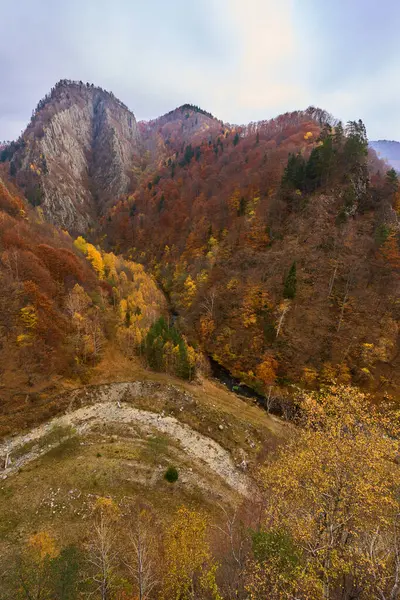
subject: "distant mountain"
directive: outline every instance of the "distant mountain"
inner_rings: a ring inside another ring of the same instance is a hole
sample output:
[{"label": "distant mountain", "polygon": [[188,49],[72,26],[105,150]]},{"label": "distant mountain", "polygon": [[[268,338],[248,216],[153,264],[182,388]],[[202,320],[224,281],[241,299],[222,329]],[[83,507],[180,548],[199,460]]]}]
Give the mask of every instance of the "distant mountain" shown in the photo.
[{"label": "distant mountain", "polygon": [[376,141],[370,141],[369,144],[376,152],[381,159],[385,159],[395,169],[400,172],[400,142],[397,141],[380,140]]}]

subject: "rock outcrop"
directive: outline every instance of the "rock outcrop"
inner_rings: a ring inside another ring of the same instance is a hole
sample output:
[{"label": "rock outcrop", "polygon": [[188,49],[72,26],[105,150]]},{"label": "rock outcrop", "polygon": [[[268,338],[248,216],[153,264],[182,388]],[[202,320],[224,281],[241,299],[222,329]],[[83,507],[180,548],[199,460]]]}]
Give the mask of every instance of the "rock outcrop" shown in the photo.
[{"label": "rock outcrop", "polygon": [[16,146],[16,150],[11,159],[10,170],[32,204],[40,207],[46,219],[55,224],[76,233],[87,230],[106,206],[128,190],[134,154],[139,151],[140,137],[134,115],[111,94],[99,88],[75,82],[60,82],[45,99],[40,102],[30,124]]}]

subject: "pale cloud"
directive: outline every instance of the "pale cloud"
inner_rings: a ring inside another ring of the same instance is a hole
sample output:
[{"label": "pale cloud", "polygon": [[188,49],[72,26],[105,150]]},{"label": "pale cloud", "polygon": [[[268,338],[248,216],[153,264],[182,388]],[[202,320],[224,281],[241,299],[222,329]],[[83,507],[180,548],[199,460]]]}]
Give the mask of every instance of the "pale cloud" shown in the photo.
[{"label": "pale cloud", "polygon": [[304,101],[305,95],[298,69],[301,59],[301,46],[293,16],[293,1],[283,0],[278,3],[274,0],[253,0],[247,3],[240,0],[231,0],[229,14],[233,33],[240,49],[240,55],[236,66],[235,79],[236,94],[235,99],[237,115],[243,111],[248,115],[252,109],[258,116],[262,110],[269,112],[280,105],[285,111],[288,106],[294,107]]},{"label": "pale cloud", "polygon": [[183,0],[94,0],[70,0],[66,4],[50,0],[20,0],[17,4],[3,7],[2,20],[7,26],[0,37],[0,139],[17,136],[37,102],[59,78],[82,79],[111,90],[133,110],[138,118],[153,118],[187,102],[198,104],[225,121],[240,123],[272,117],[282,112],[304,108],[311,104],[321,106],[343,120],[364,118],[371,138],[383,137],[400,138],[400,57],[397,51],[397,33],[400,27],[400,3],[394,0],[344,0],[227,0],[201,0],[193,4]]}]

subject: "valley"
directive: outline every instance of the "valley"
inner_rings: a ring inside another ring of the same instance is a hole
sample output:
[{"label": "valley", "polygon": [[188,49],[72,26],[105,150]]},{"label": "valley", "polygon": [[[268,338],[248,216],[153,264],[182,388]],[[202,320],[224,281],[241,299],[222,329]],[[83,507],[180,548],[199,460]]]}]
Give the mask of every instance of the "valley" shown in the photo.
[{"label": "valley", "polygon": [[[0,147],[0,600],[21,600],[127,600],[178,599],[363,600],[397,598],[400,368],[399,335],[400,247],[399,243],[400,185],[397,173],[368,144],[367,132],[361,120],[345,124],[315,106],[244,125],[227,124],[194,104],[185,104],[154,120],[137,122],[133,113],[111,93],[88,83],[63,79],[39,103],[20,138]],[[143,560],[151,590],[142,594]]]}]

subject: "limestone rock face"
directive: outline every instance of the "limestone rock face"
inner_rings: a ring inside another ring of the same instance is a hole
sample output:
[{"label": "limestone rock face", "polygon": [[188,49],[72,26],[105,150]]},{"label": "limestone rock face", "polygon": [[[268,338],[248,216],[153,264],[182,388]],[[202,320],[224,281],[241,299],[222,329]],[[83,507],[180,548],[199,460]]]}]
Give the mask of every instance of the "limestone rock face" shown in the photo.
[{"label": "limestone rock face", "polygon": [[29,126],[22,137],[20,145],[12,158],[10,168],[31,203],[40,207],[46,219],[77,234],[87,230],[106,207],[128,190],[134,155],[140,151],[140,137],[134,115],[112,95],[99,88],[76,83],[60,83],[52,91],[51,95],[40,103]]}]

